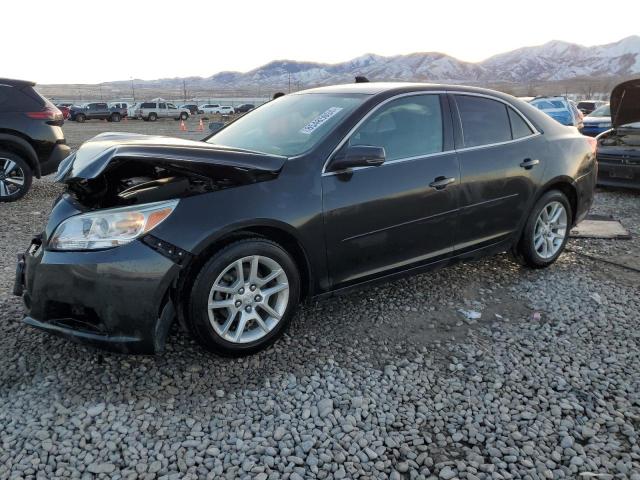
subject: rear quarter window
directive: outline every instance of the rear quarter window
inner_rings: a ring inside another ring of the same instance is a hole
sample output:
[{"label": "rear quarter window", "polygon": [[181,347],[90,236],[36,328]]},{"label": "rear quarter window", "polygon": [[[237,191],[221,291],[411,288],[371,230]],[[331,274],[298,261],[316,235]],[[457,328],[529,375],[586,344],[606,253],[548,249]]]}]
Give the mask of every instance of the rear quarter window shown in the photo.
[{"label": "rear quarter window", "polygon": [[41,109],[45,102],[37,93],[28,87],[22,89],[7,85],[0,85],[0,111],[5,112],[20,112],[37,111]]},{"label": "rear quarter window", "polygon": [[155,103],[147,102],[141,104],[140,108],[150,108],[148,109],[156,108],[156,104]]},{"label": "rear quarter window", "polygon": [[513,108],[508,107],[507,109],[511,125],[512,135],[513,139],[517,139],[521,138],[526,137],[534,133],[529,126],[521,116],[512,109]]}]

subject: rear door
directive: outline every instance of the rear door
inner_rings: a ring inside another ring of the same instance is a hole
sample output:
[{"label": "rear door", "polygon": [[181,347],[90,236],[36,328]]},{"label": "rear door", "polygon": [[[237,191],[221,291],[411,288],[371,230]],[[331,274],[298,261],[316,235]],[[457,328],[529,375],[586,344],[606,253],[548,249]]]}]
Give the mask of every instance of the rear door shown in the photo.
[{"label": "rear door", "polygon": [[386,159],[384,165],[359,168],[342,172],[331,172],[330,165],[322,177],[324,217],[328,260],[332,284],[337,287],[406,269],[411,266],[435,261],[451,255],[455,227],[459,178],[458,160],[453,149],[451,119],[446,96],[435,93],[404,95],[385,102],[367,116],[346,140],[343,147],[350,145],[372,145],[385,147]]},{"label": "rear door", "polygon": [[455,251],[461,253],[497,243],[508,238],[516,232],[529,207],[543,173],[546,143],[529,122],[511,106],[499,99],[476,95],[456,94],[451,97],[457,117],[455,123],[456,127],[456,143],[461,173],[459,225],[457,229]]},{"label": "rear door", "polygon": [[158,103],[158,116],[162,118],[164,118],[168,117],[168,113],[167,104],[164,102],[160,103]]}]

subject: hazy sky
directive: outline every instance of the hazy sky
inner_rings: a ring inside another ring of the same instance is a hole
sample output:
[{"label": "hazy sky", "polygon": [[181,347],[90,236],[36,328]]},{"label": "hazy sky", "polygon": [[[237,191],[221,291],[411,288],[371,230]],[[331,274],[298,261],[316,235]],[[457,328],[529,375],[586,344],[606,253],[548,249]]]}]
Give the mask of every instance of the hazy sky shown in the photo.
[{"label": "hazy sky", "polygon": [[106,0],[10,1],[3,1],[0,58],[0,77],[26,78],[41,83],[92,83],[133,78],[149,79],[192,75],[207,76],[225,70],[247,71],[277,58],[337,63],[369,52],[384,55],[404,54],[420,51],[439,51],[467,61],[480,61],[494,54],[520,47],[540,44],[556,39],[591,45],[613,42],[627,36],[640,33],[637,12],[608,10],[603,1],[581,0],[492,1],[488,0],[431,2],[427,1],[323,0],[319,1],[171,0]]}]

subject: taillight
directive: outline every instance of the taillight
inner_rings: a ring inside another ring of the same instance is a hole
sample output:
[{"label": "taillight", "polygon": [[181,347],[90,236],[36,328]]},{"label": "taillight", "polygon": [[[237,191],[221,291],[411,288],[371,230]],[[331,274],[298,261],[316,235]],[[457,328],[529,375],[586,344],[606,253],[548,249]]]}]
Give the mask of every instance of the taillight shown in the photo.
[{"label": "taillight", "polygon": [[63,115],[57,107],[53,106],[45,105],[42,111],[27,112],[25,113],[29,118],[57,122],[63,120]]}]

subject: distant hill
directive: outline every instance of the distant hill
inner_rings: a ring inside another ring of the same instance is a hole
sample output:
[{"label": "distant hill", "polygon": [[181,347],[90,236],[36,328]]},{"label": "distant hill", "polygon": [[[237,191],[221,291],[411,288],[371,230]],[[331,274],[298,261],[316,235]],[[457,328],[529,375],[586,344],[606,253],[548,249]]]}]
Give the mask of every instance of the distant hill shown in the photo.
[{"label": "distant hill", "polygon": [[[526,47],[496,55],[477,63],[465,62],[443,53],[427,52],[385,57],[374,54],[367,54],[342,63],[328,64],[307,61],[277,60],[247,72],[221,72],[208,77],[169,78],[145,81],[134,80],[135,88],[139,90],[181,92],[184,81],[191,96],[207,94],[261,92],[266,93],[290,88],[296,90],[313,86],[351,82],[355,75],[364,75],[372,81],[398,80],[460,83],[490,85],[495,84],[530,84],[536,82],[561,82],[578,78],[599,78],[626,77],[640,73],[640,36],[631,36],[614,43],[590,47],[554,40],[539,46]],[[105,82],[102,87],[112,95],[118,92],[130,92],[131,81]],[[60,95],[58,86],[44,84],[42,90]]]}]

